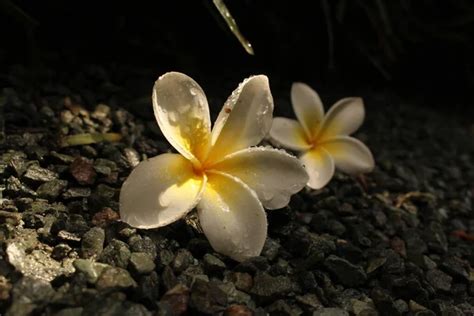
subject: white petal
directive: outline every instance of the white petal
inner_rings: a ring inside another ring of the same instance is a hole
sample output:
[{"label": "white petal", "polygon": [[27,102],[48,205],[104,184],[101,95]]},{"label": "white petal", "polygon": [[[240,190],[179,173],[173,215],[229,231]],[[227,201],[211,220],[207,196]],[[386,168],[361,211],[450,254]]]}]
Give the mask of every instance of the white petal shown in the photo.
[{"label": "white petal", "polygon": [[310,188],[315,189],[319,189],[325,186],[331,179],[334,174],[335,168],[333,160],[327,151],[322,148],[316,148],[301,155],[300,158],[304,165],[307,172],[309,176],[309,180],[307,184]]},{"label": "white petal", "polygon": [[282,150],[260,147],[254,147],[237,152],[227,156],[225,159],[213,167],[218,170],[238,178],[256,192],[264,207],[270,209],[276,209],[281,208],[287,205],[292,195],[304,188],[308,180],[308,176],[301,162],[295,157],[288,154]]},{"label": "white petal", "polygon": [[242,261],[250,257],[258,256],[263,248],[267,233],[267,222],[265,212],[255,193],[241,181],[228,175],[222,174],[215,172],[209,172],[207,186],[203,193],[202,198],[198,205],[198,213],[201,226],[212,247],[218,252],[228,256],[237,261]]},{"label": "white petal", "polygon": [[201,87],[191,78],[184,74],[176,72],[169,72],[160,77],[155,83],[153,91],[153,105],[155,116],[162,132],[169,142],[184,156],[191,160],[204,158],[207,155],[210,144],[210,118],[209,109],[206,97]]},{"label": "white petal", "polygon": [[217,119],[212,132],[212,141],[213,147],[209,156],[209,161],[216,161],[228,154],[251,146],[257,145],[267,134],[271,127],[272,122],[273,104],[273,100],[269,86],[268,78],[263,75],[257,75],[249,78],[242,82],[227,100]]},{"label": "white petal", "polygon": [[334,160],[336,167],[342,171],[351,174],[356,174],[369,172],[373,170],[374,166],[374,159],[371,152],[366,145],[365,145],[360,141],[352,137],[345,136],[341,136],[326,141],[320,144],[331,156]]},{"label": "white petal", "polygon": [[324,117],[324,109],[320,98],[316,91],[304,83],[297,82],[292,84],[291,93],[291,101],[296,116],[306,132],[308,138],[312,138],[320,127]]},{"label": "white petal", "polygon": [[273,120],[272,127],[269,134],[272,141],[275,144],[292,150],[301,151],[309,149],[312,146],[308,143],[306,134],[301,125],[298,121],[286,118],[280,117],[275,117]]},{"label": "white petal", "polygon": [[356,131],[363,123],[365,115],[363,100],[360,98],[346,98],[339,101],[331,107],[327,114],[322,127],[319,133],[318,138],[319,141],[338,136],[344,136],[349,135]]},{"label": "white petal", "polygon": [[181,218],[189,212],[198,202],[204,186],[206,182],[206,177],[196,175],[190,162],[185,158],[178,154],[163,154],[145,161],[140,162],[131,173],[123,185],[120,194],[120,216],[123,221],[134,227],[141,228],[154,228],[167,225]]}]

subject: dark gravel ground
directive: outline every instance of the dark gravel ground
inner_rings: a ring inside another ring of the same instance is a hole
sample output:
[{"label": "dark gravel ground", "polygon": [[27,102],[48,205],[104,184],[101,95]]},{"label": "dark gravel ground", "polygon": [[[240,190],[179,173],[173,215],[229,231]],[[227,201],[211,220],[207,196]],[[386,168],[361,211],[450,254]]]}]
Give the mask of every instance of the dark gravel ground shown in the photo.
[{"label": "dark gravel ground", "polygon": [[[71,86],[48,80],[31,91],[20,79],[10,88],[4,90],[0,98],[6,132],[0,140],[0,199],[0,315],[169,315],[192,314],[257,315],[303,315],[332,316],[357,315],[474,315],[474,222],[473,209],[474,179],[474,128],[469,118],[448,112],[438,113],[377,92],[366,93],[367,121],[357,136],[373,150],[377,165],[373,173],[357,178],[337,174],[327,187],[319,191],[302,190],[285,209],[268,212],[269,235],[262,255],[242,263],[235,262],[212,251],[205,237],[193,227],[193,216],[161,229],[137,230],[118,221],[118,195],[122,183],[139,160],[170,150],[150,113],[148,98],[127,102],[121,100],[125,87],[111,84],[103,68],[91,68]],[[124,135],[120,142],[67,147],[60,147],[62,137],[67,134],[116,132]],[[277,114],[281,115],[289,102],[278,89],[274,94]],[[211,91],[210,103],[215,113],[224,100],[213,97]],[[144,90],[148,91],[153,82],[146,82]]]}]

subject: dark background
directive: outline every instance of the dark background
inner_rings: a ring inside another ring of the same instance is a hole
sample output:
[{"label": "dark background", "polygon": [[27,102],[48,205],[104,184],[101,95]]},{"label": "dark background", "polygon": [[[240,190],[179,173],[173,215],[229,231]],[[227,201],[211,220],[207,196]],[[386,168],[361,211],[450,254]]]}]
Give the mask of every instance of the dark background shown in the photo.
[{"label": "dark background", "polygon": [[[210,0],[194,1],[189,0],[125,2],[113,1],[11,1],[17,8],[21,8],[34,22],[15,14],[6,0],[0,0],[0,27],[1,33],[0,56],[0,84],[4,86],[15,84],[15,77],[19,69],[29,75],[29,83],[42,82],[45,69],[50,69],[49,79],[73,84],[77,74],[86,71],[94,64],[103,67],[109,80],[129,89],[138,96],[149,94],[153,80],[165,71],[176,70],[188,74],[204,86],[223,86],[218,93],[226,96],[237,83],[250,74],[265,73],[271,78],[273,89],[288,90],[292,81],[305,81],[324,94],[348,95],[373,91],[389,91],[423,106],[439,109],[462,111],[469,108],[473,101],[474,73],[474,3],[470,1],[381,0],[353,1],[342,0],[286,1],[242,0],[226,1],[242,32],[254,46],[255,56],[248,55],[230,32]],[[329,45],[329,38],[333,40],[334,46]],[[92,77],[90,85],[95,85]]]}]

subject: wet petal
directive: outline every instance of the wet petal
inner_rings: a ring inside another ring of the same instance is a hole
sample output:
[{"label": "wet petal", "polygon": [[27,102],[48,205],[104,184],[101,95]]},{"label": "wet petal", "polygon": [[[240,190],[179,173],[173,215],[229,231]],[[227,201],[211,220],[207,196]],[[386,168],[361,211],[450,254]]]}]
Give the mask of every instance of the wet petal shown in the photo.
[{"label": "wet petal", "polygon": [[291,101],[296,116],[306,132],[308,138],[312,138],[316,133],[324,119],[324,109],[319,95],[310,87],[304,83],[296,82],[291,86]]},{"label": "wet petal", "polygon": [[325,149],[321,148],[317,148],[307,152],[300,156],[300,159],[304,165],[309,177],[308,186],[313,189],[319,189],[325,186],[331,179],[334,174],[335,168],[334,162],[329,153]]},{"label": "wet petal", "polygon": [[169,72],[160,77],[156,82],[153,91],[153,105],[155,116],[164,135],[177,151],[187,158],[192,160],[196,158],[201,159],[207,155],[210,144],[210,120],[209,109],[206,97],[201,87],[191,78],[184,74],[176,72]]},{"label": "wet petal", "polygon": [[298,121],[286,118],[280,117],[275,117],[273,120],[272,127],[269,134],[272,141],[276,144],[292,150],[302,151],[310,148],[312,146],[308,142],[304,131],[301,125]]},{"label": "wet petal", "polygon": [[208,172],[208,182],[198,205],[199,218],[201,226],[212,247],[218,252],[228,256],[237,261],[242,261],[250,257],[258,256],[263,248],[267,233],[267,222],[265,212],[255,193],[246,185],[238,179],[227,175],[215,172]]},{"label": "wet petal", "polygon": [[226,159],[217,164],[213,168],[236,177],[243,181],[247,185],[256,192],[264,207],[270,209],[276,209],[281,208],[287,205],[292,195],[304,188],[308,180],[308,176],[301,162],[295,157],[288,154],[282,150],[260,147],[254,147],[237,152],[227,156]]},{"label": "wet petal", "polygon": [[185,158],[178,154],[163,154],[145,161],[140,162],[132,172],[124,183],[120,193],[120,216],[123,221],[134,227],[141,228],[154,228],[164,226],[173,222],[181,218],[193,208],[198,202],[204,186],[206,182],[205,176],[197,176],[194,172],[191,163]]},{"label": "wet petal", "polygon": [[320,144],[331,156],[334,160],[336,167],[342,171],[351,174],[356,174],[369,172],[373,170],[374,166],[374,159],[369,148],[360,141],[352,137],[345,136],[341,136],[329,140]]},{"label": "wet petal", "polygon": [[363,123],[365,115],[363,100],[360,98],[346,98],[339,101],[329,110],[327,114],[320,132],[317,139],[321,140],[327,139],[338,136],[344,136],[349,135],[356,131]]},{"label": "wet petal", "polygon": [[227,100],[217,119],[214,127],[212,131],[212,141],[213,147],[209,156],[209,161],[216,161],[228,154],[251,146],[257,145],[267,134],[271,127],[272,122],[273,104],[273,100],[269,86],[268,78],[263,75],[257,75],[249,78],[242,82]]}]

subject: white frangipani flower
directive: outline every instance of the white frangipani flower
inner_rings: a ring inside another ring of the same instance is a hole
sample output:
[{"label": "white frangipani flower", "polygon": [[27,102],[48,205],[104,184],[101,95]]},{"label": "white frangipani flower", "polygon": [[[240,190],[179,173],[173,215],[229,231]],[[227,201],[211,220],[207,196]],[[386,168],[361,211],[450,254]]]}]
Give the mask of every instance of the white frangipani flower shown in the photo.
[{"label": "white frangipani flower", "polygon": [[291,90],[291,99],[293,108],[298,121],[280,117],[275,117],[270,132],[270,137],[272,141],[288,149],[302,152],[299,158],[303,162],[309,176],[308,186],[314,189],[319,189],[323,187],[331,180],[336,167],[347,174],[356,174],[370,172],[374,167],[374,159],[369,149],[361,141],[349,136],[362,125],[365,114],[362,98],[346,98],[342,99],[332,106],[325,116],[322,103],[317,93],[307,85],[303,83],[293,83]]},{"label": "white frangipani flower", "polygon": [[250,77],[240,84],[225,103],[211,132],[210,116],[206,97],[200,86],[191,78],[181,73],[171,72],[162,76],[156,81],[153,92],[154,113],[163,134],[180,154],[163,154],[139,163],[122,186],[120,197],[120,214],[123,221],[137,228],[155,228],[169,224],[183,217],[196,206],[201,227],[215,250],[238,261],[260,254],[267,236],[267,221],[263,206],[269,209],[281,208],[287,205],[292,195],[302,189],[308,180],[306,172],[298,159],[280,150],[263,147],[250,147],[258,144],[266,135],[271,127],[273,103],[267,77],[262,75]]}]

